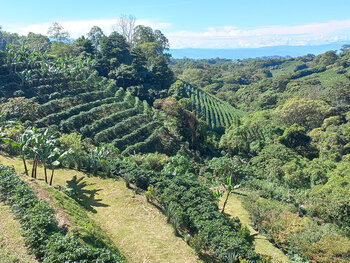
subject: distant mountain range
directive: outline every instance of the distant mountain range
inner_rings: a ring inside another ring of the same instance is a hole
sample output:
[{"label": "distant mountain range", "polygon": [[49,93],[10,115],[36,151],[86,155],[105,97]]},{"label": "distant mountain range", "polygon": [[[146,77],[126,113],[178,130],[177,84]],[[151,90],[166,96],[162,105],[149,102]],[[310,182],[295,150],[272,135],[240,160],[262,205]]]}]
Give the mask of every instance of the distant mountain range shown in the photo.
[{"label": "distant mountain range", "polygon": [[183,58],[185,57],[193,59],[209,59],[213,58],[240,59],[250,58],[265,57],[270,57],[277,56],[284,57],[288,56],[293,57],[302,56],[308,54],[312,54],[317,55],[325,52],[331,50],[338,50],[345,44],[349,44],[349,42],[335,42],[330,44],[318,45],[294,46],[273,46],[257,48],[247,48],[225,49],[194,48],[170,49],[169,53],[175,58]]}]

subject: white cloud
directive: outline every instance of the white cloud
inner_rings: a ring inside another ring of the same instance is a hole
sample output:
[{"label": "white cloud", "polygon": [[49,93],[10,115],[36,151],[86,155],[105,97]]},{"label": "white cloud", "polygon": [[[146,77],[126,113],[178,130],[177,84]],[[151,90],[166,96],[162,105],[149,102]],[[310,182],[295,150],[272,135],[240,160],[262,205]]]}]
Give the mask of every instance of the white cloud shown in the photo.
[{"label": "white cloud", "polygon": [[[117,25],[118,19],[94,19],[90,20],[82,20],[60,21],[55,21],[62,25],[70,34],[71,38],[77,38],[88,33],[93,26],[99,26],[103,30],[106,35],[110,34],[113,30],[113,26]],[[3,30],[11,32],[15,32],[21,35],[26,35],[30,32],[43,34],[46,35],[49,27],[53,24],[48,22],[46,23],[42,23],[25,25],[21,24],[3,25]],[[151,27],[154,29],[163,29],[168,28],[172,25],[169,23],[161,22],[157,22],[152,20],[144,19],[136,19],[136,25],[143,25]]]},{"label": "white cloud", "polygon": [[[141,19],[136,21],[136,24],[140,24],[162,30],[169,40],[171,48],[227,48],[256,47],[286,45],[306,45],[321,44],[344,40],[350,40],[350,20],[336,20],[323,23],[313,23],[301,25],[289,26],[276,25],[245,29],[239,28],[234,26],[214,27],[210,27],[203,31],[190,31],[184,30],[175,32],[171,31],[172,23],[160,22],[148,19]],[[82,20],[58,21],[70,34],[72,38],[76,38],[82,35],[86,35],[93,26],[99,26],[107,35],[113,31],[113,25],[117,24],[118,19],[93,19],[91,20]],[[30,32],[45,34],[52,23],[42,23],[40,24],[33,24],[25,25],[21,24],[3,25],[3,30],[14,32],[24,35]]]},{"label": "white cloud", "polygon": [[315,23],[292,26],[266,26],[249,29],[241,29],[233,26],[217,27],[211,27],[203,32],[183,31],[173,32],[166,35],[169,39],[172,48],[184,48],[188,47],[201,48],[225,48],[256,47],[286,45],[307,45],[329,43],[331,42],[350,39],[350,20],[337,20],[324,23]]}]

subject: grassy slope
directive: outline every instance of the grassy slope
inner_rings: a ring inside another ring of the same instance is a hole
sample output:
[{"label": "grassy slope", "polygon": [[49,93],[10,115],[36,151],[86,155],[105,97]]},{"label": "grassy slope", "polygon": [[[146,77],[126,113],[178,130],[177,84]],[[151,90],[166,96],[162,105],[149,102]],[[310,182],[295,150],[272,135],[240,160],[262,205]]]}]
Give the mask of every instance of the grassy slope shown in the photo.
[{"label": "grassy slope", "polygon": [[[84,189],[86,194],[83,199],[87,211],[85,213],[105,231],[114,243],[127,258],[131,262],[201,262],[194,252],[182,239],[175,236],[172,227],[166,223],[166,217],[153,206],[147,203],[146,199],[142,196],[133,194],[134,192],[126,188],[124,182],[111,179],[103,179],[95,177],[87,177],[84,173],[66,169],[60,169],[55,172],[54,186],[66,186],[75,174],[79,178],[85,176],[84,181],[88,184]],[[20,159],[0,156],[0,162],[6,165],[13,166],[19,174],[24,172]],[[74,212],[79,213],[78,210],[70,208],[70,204],[64,203],[63,196],[52,188],[51,190],[56,202],[62,206],[70,216]],[[39,169],[38,179],[44,178],[42,169]],[[46,187],[42,181],[38,180],[39,185]]]},{"label": "grassy slope", "polygon": [[303,63],[300,61],[288,61],[279,66],[281,67],[280,68],[272,70],[271,71],[273,77],[277,77],[284,74],[288,74],[293,73],[296,66],[300,65]]},{"label": "grassy slope", "polygon": [[[272,262],[290,262],[289,258],[280,250],[271,243],[262,235],[258,234],[255,238],[255,251],[260,254],[269,256],[272,258]],[[253,229],[250,224],[251,224],[250,217],[248,211],[243,208],[241,201],[238,194],[231,194],[225,209],[225,212],[229,214],[234,217],[238,217],[244,225],[248,226],[249,230],[250,230],[251,234],[257,234],[258,232]],[[223,204],[224,198],[222,198],[220,204],[221,208]]]},{"label": "grassy slope", "polygon": [[15,219],[8,206],[0,202],[0,263],[33,263],[37,262],[34,256],[29,255],[23,239],[20,232],[20,223]]},{"label": "grassy slope", "polygon": [[338,74],[333,70],[335,69],[329,69],[323,72],[319,73],[318,74],[318,78],[324,87],[325,86],[330,86],[337,82],[342,81],[346,81],[346,79],[345,74]]}]

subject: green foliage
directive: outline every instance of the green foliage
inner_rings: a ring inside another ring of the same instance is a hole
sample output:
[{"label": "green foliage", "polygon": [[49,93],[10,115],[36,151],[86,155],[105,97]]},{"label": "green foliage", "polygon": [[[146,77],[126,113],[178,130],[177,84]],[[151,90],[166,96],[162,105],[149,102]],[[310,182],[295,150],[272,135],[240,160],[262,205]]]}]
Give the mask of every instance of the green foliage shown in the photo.
[{"label": "green foliage", "polygon": [[0,108],[1,110],[1,114],[6,114],[8,118],[18,118],[24,121],[28,119],[33,119],[33,113],[37,110],[38,106],[38,103],[26,98],[22,97],[19,97],[15,98],[9,98],[7,102],[2,104],[1,104]]},{"label": "green foliage", "polygon": [[319,185],[313,188],[310,195],[312,202],[312,211],[314,216],[322,218],[324,221],[332,223],[339,225],[348,237],[350,233],[350,221],[348,216],[350,209],[349,202],[350,190],[350,179],[349,174],[343,177],[335,173],[329,179],[327,183],[323,185]]},{"label": "green foliage", "polygon": [[291,126],[284,130],[284,131],[283,135],[279,137],[279,142],[284,145],[288,147],[293,149],[295,151],[300,155],[304,156],[310,159],[312,159],[318,156],[318,153],[316,149],[311,145],[310,146],[311,140],[311,139],[306,133],[306,128],[302,127],[295,123]]},{"label": "green foliage", "polygon": [[336,51],[328,51],[315,57],[313,61],[313,64],[318,67],[323,66],[328,66],[335,63],[337,59]]},{"label": "green foliage", "polygon": [[0,166],[0,187],[1,199],[9,204],[16,216],[20,220],[22,227],[26,243],[33,254],[40,260],[44,262],[79,261],[86,262],[90,261],[103,262],[126,262],[125,258],[118,252],[112,252],[104,248],[94,248],[79,242],[76,237],[66,233],[59,227],[54,215],[54,211],[46,202],[38,200],[29,186],[18,178],[12,170],[6,167]]},{"label": "green foliage", "polygon": [[287,206],[285,203],[259,198],[252,196],[245,204],[246,208],[250,211],[254,224],[258,230],[266,233],[271,240],[276,244],[291,255],[300,255],[306,260],[321,262],[347,262],[349,259],[349,239],[341,236],[331,225],[320,225],[307,216],[300,216],[294,212],[293,206]]},{"label": "green foliage", "polygon": [[331,108],[328,104],[323,101],[304,98],[302,99],[294,98],[289,100],[285,103],[277,108],[274,113],[274,117],[279,120],[287,126],[292,125],[295,123],[309,130],[322,126],[323,120],[329,115]]},{"label": "green foliage", "polygon": [[326,119],[321,127],[310,132],[310,136],[314,144],[319,151],[320,158],[328,159],[336,161],[340,161],[344,155],[348,154],[350,150],[349,148],[350,138],[350,127],[349,123],[343,123],[340,117],[335,116]]},{"label": "green foliage", "polygon": [[170,221],[176,229],[177,234],[188,233],[194,236],[190,242],[196,249],[198,253],[202,251],[211,250],[222,262],[227,262],[228,254],[233,251],[244,258],[252,260],[262,261],[263,260],[250,249],[251,243],[243,233],[245,231],[240,232],[242,227],[240,224],[234,226],[227,217],[218,211],[217,203],[211,191],[202,184],[197,178],[197,176],[189,172],[192,167],[190,160],[184,156],[179,156],[171,157],[160,173],[153,170],[149,170],[143,163],[138,165],[128,158],[124,159],[119,159],[116,163],[116,175],[127,175],[134,184],[145,189],[149,186],[155,186],[155,195],[158,201],[165,209]]},{"label": "green foliage", "polygon": [[220,147],[228,151],[229,155],[240,155],[245,157],[249,156],[250,157],[257,155],[264,147],[272,142],[278,136],[282,134],[282,129],[270,122],[270,115],[266,112],[260,112],[253,115],[248,115],[238,121],[228,129],[226,129],[225,134],[221,138],[220,143]]},{"label": "green foliage", "polygon": [[59,139],[58,139],[62,147],[67,150],[70,149],[74,151],[75,153],[80,152],[83,150],[82,135],[80,134],[75,133],[72,133],[68,134],[62,134]]}]

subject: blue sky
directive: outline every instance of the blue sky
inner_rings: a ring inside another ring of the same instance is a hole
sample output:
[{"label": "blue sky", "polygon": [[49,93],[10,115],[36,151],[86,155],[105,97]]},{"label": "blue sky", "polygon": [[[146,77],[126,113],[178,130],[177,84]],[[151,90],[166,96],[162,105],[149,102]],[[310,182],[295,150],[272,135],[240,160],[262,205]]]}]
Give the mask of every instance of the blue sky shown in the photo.
[{"label": "blue sky", "polygon": [[86,0],[58,0],[54,1],[32,0],[15,0],[9,1],[0,0],[0,24],[4,30],[24,34],[31,32],[41,33],[45,34],[51,23],[56,21],[62,24],[70,33],[72,37],[77,37],[88,32],[93,25],[99,25],[108,35],[112,30],[112,26],[116,24],[118,17],[122,14],[133,14],[137,19],[137,23],[160,29],[169,39],[172,48],[194,47],[211,48],[255,47],[281,45],[311,45],[350,40],[350,0],[344,0],[286,0],[201,0],[173,1],[143,0],[102,0],[98,1]]}]

